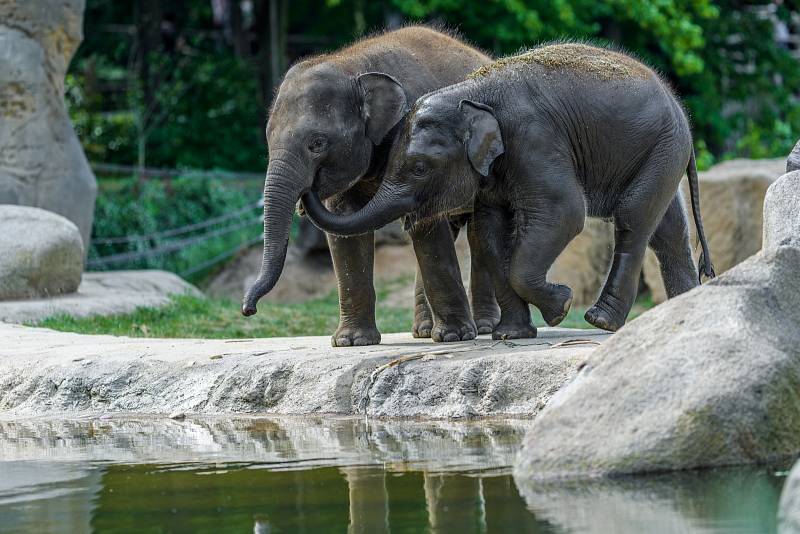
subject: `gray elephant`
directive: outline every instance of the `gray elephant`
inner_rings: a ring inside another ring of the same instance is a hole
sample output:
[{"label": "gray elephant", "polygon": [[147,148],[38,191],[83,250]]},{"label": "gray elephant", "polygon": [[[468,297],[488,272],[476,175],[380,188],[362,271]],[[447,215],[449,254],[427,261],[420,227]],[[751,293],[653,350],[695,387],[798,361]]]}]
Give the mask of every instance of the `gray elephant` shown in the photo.
[{"label": "gray elephant", "polygon": [[[302,193],[312,191],[336,212],[351,213],[363,207],[379,188],[390,148],[400,129],[398,125],[408,111],[406,103],[428,92],[463,80],[471,71],[491,62],[490,58],[449,35],[424,27],[408,27],[360,41],[339,51],[307,59],[293,66],[285,75],[271,109],[267,129],[269,161],[264,190],[264,252],[260,276],[244,296],[242,311],[245,316],[256,313],[256,302],[273,288],[283,270],[293,210]],[[413,332],[416,337],[432,337],[434,341],[454,341],[475,338],[477,325],[481,332],[491,332],[500,317],[489,274],[472,268],[471,282],[472,312],[461,281],[450,225],[445,221],[410,231],[418,263]],[[374,238],[372,232],[354,237],[328,237],[339,288],[340,323],[332,339],[333,346],[367,345],[381,342],[375,321],[375,294],[373,283]]]},{"label": "gray elephant", "polygon": [[[572,300],[571,288],[545,280],[549,268],[564,248],[582,229],[586,215],[615,221],[614,261],[598,301],[584,314],[587,322],[613,332],[623,325],[635,299],[647,244],[657,254],[668,295],[675,297],[700,283],[691,252],[687,219],[678,187],[684,171],[688,173],[693,211],[703,252],[699,269],[710,278],[714,275],[700,218],[698,184],[690,129],[682,108],[666,84],[651,69],[621,53],[582,44],[559,44],[540,47],[479,69],[464,82],[430,93],[417,101],[391,154],[387,175],[375,197],[360,211],[347,217],[327,212],[313,193],[303,196],[306,211],[324,229],[346,235],[377,227],[407,212],[425,220],[473,199],[478,263],[491,271],[502,316],[493,337],[533,337],[537,333],[530,320],[528,302],[538,307],[548,325],[557,325],[567,314]],[[401,90],[386,79],[384,90],[402,100]]]}]

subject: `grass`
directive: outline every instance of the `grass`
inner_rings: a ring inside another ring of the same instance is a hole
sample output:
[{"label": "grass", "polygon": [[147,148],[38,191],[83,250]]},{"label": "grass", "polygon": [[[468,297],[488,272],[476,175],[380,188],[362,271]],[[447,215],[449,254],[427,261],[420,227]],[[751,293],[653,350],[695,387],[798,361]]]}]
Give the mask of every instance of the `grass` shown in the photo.
[{"label": "grass", "polygon": [[[231,300],[185,296],[174,296],[170,304],[161,308],[141,308],[131,313],[118,315],[75,318],[62,314],[45,319],[35,325],[61,331],[89,334],[107,334],[120,336],[178,338],[238,338],[331,335],[338,325],[338,303],[336,291],[325,297],[297,304],[260,303],[258,315],[246,318],[240,314],[240,304]],[[382,306],[381,301],[394,289],[403,285],[401,280],[378,288],[377,324],[381,333],[400,332],[410,332],[413,316],[412,307],[402,308]],[[592,328],[582,319],[586,308],[573,308],[560,326],[572,328]],[[638,300],[630,316],[630,320],[654,305],[649,297]],[[534,309],[534,323],[538,326],[545,325],[539,312]]]}]

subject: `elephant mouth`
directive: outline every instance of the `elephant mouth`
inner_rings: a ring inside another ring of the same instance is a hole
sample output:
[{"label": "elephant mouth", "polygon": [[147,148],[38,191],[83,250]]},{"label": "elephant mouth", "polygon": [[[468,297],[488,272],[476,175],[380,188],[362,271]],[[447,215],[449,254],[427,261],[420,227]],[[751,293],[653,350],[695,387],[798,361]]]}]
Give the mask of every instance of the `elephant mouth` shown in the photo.
[{"label": "elephant mouth", "polygon": [[341,180],[337,180],[332,177],[323,169],[318,169],[314,176],[313,184],[311,188],[307,188],[303,193],[305,194],[311,190],[315,190],[321,201],[324,201],[338,194],[340,194],[350,189],[357,183],[363,179],[363,176],[359,176],[353,179]]}]

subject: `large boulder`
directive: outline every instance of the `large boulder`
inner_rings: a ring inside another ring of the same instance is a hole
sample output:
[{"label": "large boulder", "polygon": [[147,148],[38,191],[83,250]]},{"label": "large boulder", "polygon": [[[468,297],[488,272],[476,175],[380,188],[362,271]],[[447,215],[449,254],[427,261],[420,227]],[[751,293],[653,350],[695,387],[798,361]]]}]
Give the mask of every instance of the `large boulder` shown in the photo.
[{"label": "large boulder", "polygon": [[800,453],[800,256],[797,201],[800,196],[800,172],[786,174],[771,186],[764,206],[765,228],[764,250],[710,282],[657,307],[625,326],[592,355],[576,378],[557,393],[533,425],[516,470],[519,477],[531,479],[636,473],[771,461]]},{"label": "large boulder", "polygon": [[[784,173],[785,159],[751,160],[739,159],[724,162],[714,166],[707,171],[699,173],[701,214],[716,274],[721,274],[761,250],[762,222],[762,207],[767,190],[774,181]],[[655,303],[663,302],[666,298],[658,262],[654,254],[648,250],[643,272],[646,284],[651,290]],[[689,199],[688,184],[685,178],[682,182],[683,195],[691,225],[692,243],[697,241]]]},{"label": "large boulder", "polygon": [[800,248],[800,169],[784,175],[769,188],[765,198],[764,205],[763,250],[773,250],[778,246],[792,244]]},{"label": "large boulder", "polygon": [[60,214],[74,222],[79,229],[86,249],[90,238],[96,192],[96,182],[67,114],[63,98],[65,74],[71,58],[81,41],[84,0],[67,0],[56,2],[45,0],[0,0],[0,84],[0,203],[40,207]]},{"label": "large boulder", "polygon": [[52,296],[76,291],[81,281],[84,254],[81,237],[77,227],[64,217],[38,208],[7,205],[0,205],[0,300],[27,299]]},{"label": "large boulder", "polygon": [[524,478],[576,477],[673,470],[768,461],[800,453],[800,249],[782,245],[768,254],[755,256],[712,281],[655,308],[628,324],[592,355],[576,378],[556,394],[531,428],[516,470]]},{"label": "large boulder", "polygon": [[791,172],[796,170],[800,170],[800,142],[799,140],[790,154],[787,160],[786,167],[786,172]]},{"label": "large boulder", "polygon": [[800,534],[800,461],[798,461],[791,470],[785,483],[781,495],[778,515],[779,531],[782,534]]}]

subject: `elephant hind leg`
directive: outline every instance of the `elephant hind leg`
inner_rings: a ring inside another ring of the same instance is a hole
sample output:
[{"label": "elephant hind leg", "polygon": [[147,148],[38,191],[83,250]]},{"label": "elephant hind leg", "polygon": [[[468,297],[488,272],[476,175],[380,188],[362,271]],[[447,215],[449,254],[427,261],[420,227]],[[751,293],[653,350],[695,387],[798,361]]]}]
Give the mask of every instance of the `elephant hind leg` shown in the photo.
[{"label": "elephant hind leg", "polygon": [[[622,193],[614,210],[615,238],[613,261],[605,284],[598,300],[585,314],[586,321],[601,329],[615,331],[623,326],[635,300],[647,245],[660,223],[673,199],[685,167],[686,158],[680,157],[677,147],[671,144],[663,144],[655,149],[639,170],[636,176]],[[661,245],[660,236],[655,240]],[[670,211],[670,218],[675,215]]]},{"label": "elephant hind leg", "polygon": [[678,190],[660,223],[650,240],[650,247],[655,253],[658,259],[663,280],[668,298],[674,297],[687,291],[699,285],[696,265],[693,259],[690,240],[688,220],[681,192]]}]

